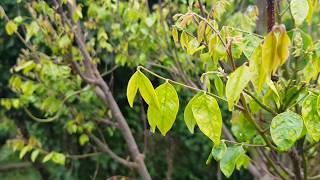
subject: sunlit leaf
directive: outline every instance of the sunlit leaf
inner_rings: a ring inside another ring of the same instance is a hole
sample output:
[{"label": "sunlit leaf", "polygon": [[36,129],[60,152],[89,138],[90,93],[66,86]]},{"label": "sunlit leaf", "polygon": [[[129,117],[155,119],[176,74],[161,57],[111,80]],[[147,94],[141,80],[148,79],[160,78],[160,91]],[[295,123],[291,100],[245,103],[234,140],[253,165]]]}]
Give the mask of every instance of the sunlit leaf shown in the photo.
[{"label": "sunlit leaf", "polygon": [[200,95],[202,96],[196,97],[196,98],[192,104],[192,111],[197,124],[202,132],[213,141],[216,146],[220,143],[220,139],[222,127],[222,118],[219,106],[216,100],[212,97],[206,94]]},{"label": "sunlit leaf", "polygon": [[228,80],[226,84],[226,96],[228,103],[228,107],[230,111],[233,109],[234,104],[236,104],[240,97],[240,95],[251,79],[252,78],[252,74],[249,67],[245,65],[242,65],[242,66],[238,68],[233,72],[230,75]]},{"label": "sunlit leaf", "polygon": [[31,161],[34,162],[36,161],[36,159],[38,156],[40,152],[40,151],[41,150],[38,149],[34,150],[31,154]]},{"label": "sunlit leaf", "polygon": [[130,79],[128,83],[127,90],[127,99],[129,103],[130,107],[133,107],[133,103],[138,89],[139,73],[138,71],[134,73]]},{"label": "sunlit leaf", "polygon": [[[142,97],[148,105],[156,105],[154,106],[159,107],[159,102],[152,84],[150,81],[142,72],[138,71],[138,88],[140,93]],[[133,89],[134,91],[134,88]]]},{"label": "sunlit leaf", "polygon": [[170,130],[173,125],[177,115],[179,108],[179,101],[178,96],[175,89],[170,83],[167,82],[157,87],[155,91],[158,98],[160,104],[159,108],[156,107],[152,105],[149,106],[147,113],[148,121],[150,125],[153,132],[154,132],[157,126],[163,136],[165,136],[168,131]]},{"label": "sunlit leaf", "polygon": [[192,112],[192,106],[194,102],[195,99],[201,95],[203,94],[201,93],[199,93],[195,95],[188,103],[184,111],[184,118],[185,124],[186,124],[189,131],[193,134],[194,132],[194,128],[196,124],[196,121]]}]

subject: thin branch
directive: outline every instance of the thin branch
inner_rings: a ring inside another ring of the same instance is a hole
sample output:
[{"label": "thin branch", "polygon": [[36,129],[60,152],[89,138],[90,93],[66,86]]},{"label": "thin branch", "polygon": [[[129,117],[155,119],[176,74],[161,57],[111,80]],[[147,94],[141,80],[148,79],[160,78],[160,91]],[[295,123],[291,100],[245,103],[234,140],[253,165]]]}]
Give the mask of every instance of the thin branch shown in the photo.
[{"label": "thin branch", "polygon": [[106,153],[113,159],[123,165],[130,168],[137,168],[137,163],[128,161],[127,160],[120,157],[111,150],[108,145],[104,143],[98,138],[92,134],[88,134],[91,139],[97,144],[100,149]]},{"label": "thin branch", "polygon": [[95,153],[91,153],[76,155],[66,155],[67,158],[74,159],[82,159],[92,157],[98,156],[104,153],[100,152],[93,152]]},{"label": "thin branch", "polygon": [[250,147],[266,147],[266,145],[251,144],[238,142],[229,140],[224,140],[226,139],[222,140],[220,140],[228,143],[237,144],[235,145],[240,145]]},{"label": "thin branch", "polygon": [[266,105],[265,105],[251,93],[249,91],[245,90],[243,91],[250,96],[258,105],[267,111],[274,115],[275,115],[279,114],[272,109]]}]

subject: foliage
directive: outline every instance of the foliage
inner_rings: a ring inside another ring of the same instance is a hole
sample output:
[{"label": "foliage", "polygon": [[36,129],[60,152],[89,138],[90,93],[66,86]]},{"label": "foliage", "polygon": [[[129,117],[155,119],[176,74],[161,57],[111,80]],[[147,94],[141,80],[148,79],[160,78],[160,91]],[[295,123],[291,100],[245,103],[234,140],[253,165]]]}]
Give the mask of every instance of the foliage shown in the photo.
[{"label": "foliage", "polygon": [[[48,2],[42,0],[26,2],[16,1],[17,5],[23,9],[23,14],[8,14],[8,5],[0,8],[0,16],[5,23],[3,27],[8,37],[18,37],[24,46],[17,54],[15,65],[10,68],[11,74],[8,85],[13,93],[1,98],[1,105],[9,116],[18,111],[19,115],[8,119],[13,121],[11,131],[16,131],[5,143],[22,161],[31,163],[42,178],[63,179],[104,178],[119,174],[130,177],[140,176],[144,179],[157,178],[178,179],[212,179],[215,175],[206,174],[216,165],[214,161],[207,171],[197,167],[209,153],[207,164],[214,158],[219,164],[219,169],[227,178],[231,177],[236,169],[248,168],[248,172],[256,179],[261,178],[306,179],[317,174],[317,165],[319,133],[319,95],[318,80],[320,69],[320,34],[316,31],[320,12],[317,0],[270,1],[268,6],[261,9],[261,2],[231,0],[197,1],[159,1],[153,5],[151,1],[72,0]],[[268,21],[257,24],[266,24],[270,27],[267,33],[255,32],[256,22],[263,21],[263,15]],[[157,152],[167,148],[166,160]],[[65,173],[74,167],[75,172]],[[124,98],[125,88],[128,104]],[[184,159],[179,154],[188,154]],[[15,118],[22,118],[27,121],[20,121]],[[190,91],[195,92],[191,99]],[[183,171],[178,167],[183,164]],[[128,77],[135,68],[133,75]]]}]

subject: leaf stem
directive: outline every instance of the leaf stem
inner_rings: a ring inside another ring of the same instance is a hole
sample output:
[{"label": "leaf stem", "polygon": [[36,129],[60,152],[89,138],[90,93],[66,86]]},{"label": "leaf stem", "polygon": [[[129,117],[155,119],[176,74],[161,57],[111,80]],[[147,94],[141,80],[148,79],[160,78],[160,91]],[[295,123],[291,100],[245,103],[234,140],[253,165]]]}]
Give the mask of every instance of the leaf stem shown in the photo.
[{"label": "leaf stem", "polygon": [[[201,92],[199,91],[204,91],[204,90],[187,85],[170,79],[164,77],[142,66],[139,66],[138,65],[137,70],[141,70],[141,69],[158,78],[169,82],[173,84],[174,84],[184,87],[188,89],[190,89],[194,91]],[[227,100],[219,96],[209,92],[207,92],[205,93],[216,98],[225,102],[227,102]],[[235,105],[239,110],[243,111],[245,109],[241,106],[237,105]]]},{"label": "leaf stem", "polygon": [[224,140],[226,139],[222,140],[222,141],[234,144],[239,145],[241,145],[251,147],[265,147],[266,145],[252,144],[237,142],[229,140]]}]

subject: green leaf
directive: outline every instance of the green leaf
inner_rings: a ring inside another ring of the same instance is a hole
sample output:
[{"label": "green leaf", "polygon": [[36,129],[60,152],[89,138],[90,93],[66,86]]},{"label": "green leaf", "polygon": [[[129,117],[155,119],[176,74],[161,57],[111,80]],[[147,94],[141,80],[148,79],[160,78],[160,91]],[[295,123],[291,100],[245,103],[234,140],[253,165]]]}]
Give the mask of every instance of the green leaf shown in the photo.
[{"label": "green leaf", "polygon": [[147,113],[148,121],[150,125],[153,132],[155,132],[156,125],[164,137],[166,134],[171,128],[172,127],[179,109],[179,99],[177,93],[175,89],[170,83],[167,82],[157,87],[155,91],[158,98],[159,99],[160,107],[158,108],[154,106],[153,105],[149,106]]},{"label": "green leaf", "polygon": [[128,83],[127,90],[127,99],[130,106],[131,107],[133,107],[133,103],[138,89],[139,76],[139,72],[138,71],[134,73],[131,77]]},{"label": "green leaf", "polygon": [[299,138],[302,132],[303,128],[303,121],[301,117],[297,114],[293,112],[287,111],[289,112],[284,112],[280,114],[273,118],[271,123],[270,130],[271,135],[272,139],[274,142],[278,147],[280,151],[286,151],[290,149]]},{"label": "green leaf", "polygon": [[304,101],[302,107],[302,115],[304,123],[304,124],[309,135],[317,142],[319,141],[320,137],[320,116],[318,112],[319,106],[318,106],[319,101],[318,101],[320,96],[318,97],[314,95],[309,95]]},{"label": "green leaf", "polygon": [[290,3],[290,7],[293,18],[294,18],[295,24],[297,26],[301,25],[306,18],[308,14],[309,9],[309,5],[307,0],[292,0]]},{"label": "green leaf", "polygon": [[244,148],[243,150],[242,146],[235,146],[237,147],[232,147],[228,148],[220,162],[220,168],[224,175],[229,178],[233,172],[235,168],[236,164],[238,160],[241,156],[241,155],[245,153]]},{"label": "green leaf", "polygon": [[12,35],[17,31],[18,27],[13,21],[10,21],[6,24],[5,28],[8,35]]},{"label": "green leaf", "polygon": [[242,154],[241,154],[236,163],[236,166],[237,170],[240,170],[241,167],[243,167],[247,168],[249,166],[250,162],[250,158],[244,153]]},{"label": "green leaf", "polygon": [[38,149],[34,150],[31,154],[31,161],[34,162],[36,161],[36,159],[38,156],[40,152],[40,151],[41,150]]},{"label": "green leaf", "polygon": [[54,154],[55,153],[51,152],[45,156],[42,161],[44,163],[52,159],[52,158]]},{"label": "green leaf", "polygon": [[196,121],[193,115],[192,110],[192,106],[194,102],[195,99],[201,95],[203,94],[201,93],[199,93],[195,95],[188,103],[184,111],[184,118],[185,124],[186,124],[189,131],[193,134],[194,132],[194,128],[196,124]]},{"label": "green leaf", "polygon": [[223,157],[227,149],[227,147],[225,143],[224,142],[223,140],[218,146],[214,146],[212,149],[211,154],[214,158],[216,161],[220,161]]},{"label": "green leaf", "polygon": [[84,134],[82,134],[79,138],[79,142],[81,146],[82,146],[88,142],[89,142],[89,138],[88,135]]},{"label": "green leaf", "polygon": [[65,163],[65,159],[66,159],[65,155],[61,153],[53,152],[52,159],[53,162],[57,164],[64,165]]},{"label": "green leaf", "polygon": [[20,152],[19,157],[21,160],[25,155],[26,153],[32,150],[32,146],[30,145],[28,145],[23,148],[22,149]]},{"label": "green leaf", "polygon": [[258,46],[251,57],[249,65],[250,69],[252,72],[252,76],[253,76],[252,80],[253,86],[254,84],[255,90],[259,93],[260,93],[262,89],[264,84],[267,80],[267,74],[265,70],[263,70],[262,61],[263,61],[262,56],[262,46]]},{"label": "green leaf", "polygon": [[231,126],[232,124],[231,129],[232,133],[234,134],[237,139],[238,140],[243,142],[244,141],[250,141],[256,134],[256,130],[252,123],[248,120],[245,118],[244,114],[238,111],[235,111],[232,113]]},{"label": "green leaf", "polygon": [[233,72],[230,75],[228,80],[226,84],[226,96],[228,103],[228,107],[231,112],[235,103],[236,104],[240,97],[240,95],[251,79],[252,77],[252,72],[251,72],[249,67],[245,65],[242,65]]},{"label": "green leaf", "polygon": [[160,107],[158,99],[156,95],[156,93],[151,82],[150,81],[142,72],[138,71],[138,88],[140,93],[142,97],[149,106],[151,105],[155,105],[158,109]]},{"label": "green leaf", "polygon": [[217,94],[221,97],[225,96],[224,95],[224,91],[225,89],[224,84],[220,77],[219,76],[215,76],[214,78],[214,82],[215,88],[217,92]]},{"label": "green leaf", "polygon": [[195,99],[192,105],[192,109],[193,115],[201,131],[213,141],[216,146],[220,143],[220,139],[222,127],[222,118],[219,106],[216,100],[212,97],[206,94],[203,94]]}]

